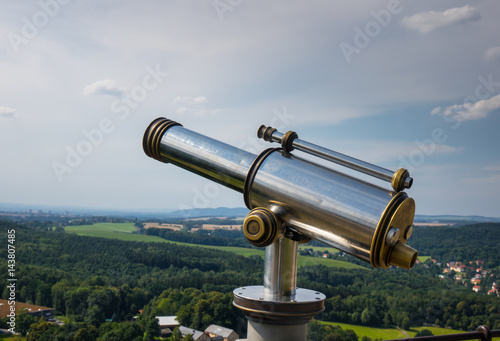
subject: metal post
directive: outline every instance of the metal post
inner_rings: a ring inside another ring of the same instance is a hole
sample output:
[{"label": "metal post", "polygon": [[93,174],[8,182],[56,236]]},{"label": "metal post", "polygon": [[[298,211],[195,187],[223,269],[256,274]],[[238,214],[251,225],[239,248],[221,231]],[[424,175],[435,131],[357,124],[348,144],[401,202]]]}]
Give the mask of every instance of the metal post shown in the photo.
[{"label": "metal post", "polygon": [[247,341],[267,341],[271,340],[278,341],[306,341],[307,331],[307,324],[295,325],[279,325],[260,323],[252,320],[248,320],[248,328]]},{"label": "metal post", "polygon": [[296,289],[297,263],[298,247],[298,242],[287,238],[281,238],[271,245],[265,248],[264,284],[264,296],[266,300],[289,301],[295,299]]},{"label": "metal post", "polygon": [[252,286],[239,288],[234,291],[234,305],[242,310],[248,319],[248,330],[247,341],[306,341],[307,323],[316,315],[324,310],[325,295],[311,290],[296,288],[298,248],[298,242],[287,238],[282,237],[266,248],[264,275],[264,286]]}]

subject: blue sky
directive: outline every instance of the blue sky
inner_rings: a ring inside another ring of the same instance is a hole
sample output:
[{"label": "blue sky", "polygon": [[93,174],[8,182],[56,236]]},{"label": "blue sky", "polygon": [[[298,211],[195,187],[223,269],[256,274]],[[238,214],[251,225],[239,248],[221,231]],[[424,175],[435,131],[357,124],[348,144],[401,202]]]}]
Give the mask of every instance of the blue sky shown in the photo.
[{"label": "blue sky", "polygon": [[500,173],[500,78],[499,1],[314,1],[256,1],[234,0],[196,1],[96,1],[42,0],[29,2],[3,1],[0,13],[0,149],[1,202],[121,208],[181,209],[195,207],[244,206],[241,195],[176,168],[147,158],[142,151],[142,135],[149,122],[161,115],[181,122],[185,127],[256,153],[266,146],[254,136],[259,124],[275,125],[283,131],[296,130],[301,138],[394,170],[402,166],[410,168],[415,181],[408,194],[416,199],[417,214],[450,214],[499,216]]}]

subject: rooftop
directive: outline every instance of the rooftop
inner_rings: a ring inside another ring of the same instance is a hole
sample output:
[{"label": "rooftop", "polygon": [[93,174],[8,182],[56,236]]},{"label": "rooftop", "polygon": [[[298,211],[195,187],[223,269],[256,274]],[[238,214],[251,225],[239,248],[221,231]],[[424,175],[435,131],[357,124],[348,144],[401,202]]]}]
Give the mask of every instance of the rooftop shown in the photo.
[{"label": "rooftop", "polygon": [[[23,311],[30,312],[34,312],[48,310],[53,310],[53,308],[46,307],[34,305],[29,304],[15,301],[15,309],[16,315],[22,313]],[[0,318],[4,318],[10,313],[10,309],[11,307],[8,302],[10,301],[4,299],[0,299]]]},{"label": "rooftop", "polygon": [[226,328],[216,325],[211,325],[205,329],[205,332],[211,334],[223,336],[225,338],[229,337],[232,332],[234,332],[232,329]]}]

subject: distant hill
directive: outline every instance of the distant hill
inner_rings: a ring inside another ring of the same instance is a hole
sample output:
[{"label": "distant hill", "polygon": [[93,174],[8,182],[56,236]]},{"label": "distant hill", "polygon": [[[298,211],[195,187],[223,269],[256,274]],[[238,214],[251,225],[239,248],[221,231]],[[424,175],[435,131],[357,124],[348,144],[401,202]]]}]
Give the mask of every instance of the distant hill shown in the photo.
[{"label": "distant hill", "polygon": [[475,215],[471,216],[447,215],[415,215],[414,223],[433,223],[448,224],[458,226],[468,224],[478,223],[493,222],[500,222],[500,218],[479,216]]},{"label": "distant hill", "polygon": [[26,214],[30,212],[34,214],[55,214],[62,215],[66,214],[70,215],[89,216],[103,216],[120,217],[145,219],[153,217],[167,217],[172,210],[170,209],[161,210],[155,209],[150,210],[140,209],[116,209],[88,207],[57,205],[35,204],[0,203],[0,213],[13,213]]},{"label": "distant hill", "polygon": [[483,260],[487,268],[494,268],[500,265],[500,223],[482,223],[470,224],[457,227],[429,226],[431,227],[416,227],[408,241],[409,245],[418,250],[421,255],[428,255],[433,257],[444,263],[451,261],[468,261]]},{"label": "distant hill", "polygon": [[[249,210],[243,207],[229,208],[225,207],[213,208],[195,208],[187,210],[157,209],[113,209],[71,206],[38,204],[30,204],[0,203],[0,213],[5,212],[11,213],[15,212],[24,214],[30,210],[34,213],[40,211],[44,214],[48,214],[49,210],[53,214],[65,214],[66,212],[71,215],[106,216],[111,216],[131,218],[146,219],[171,217],[186,218],[213,217],[224,216],[222,217],[246,216]],[[432,223],[447,224],[457,226],[467,224],[487,222],[500,222],[500,218],[479,216],[441,215],[415,215],[415,223]]]},{"label": "distant hill", "polygon": [[246,216],[249,211],[247,208],[234,208],[221,207],[217,208],[210,208],[196,209],[182,210],[174,211],[168,214],[171,217],[194,218],[203,217],[242,217]]},{"label": "distant hill", "polygon": [[89,216],[100,216],[119,217],[145,219],[174,217],[175,218],[221,217],[239,217],[246,216],[249,210],[243,207],[233,208],[224,207],[214,208],[197,208],[186,210],[177,210],[167,209],[163,210],[155,209],[113,209],[56,205],[32,204],[0,203],[0,214],[5,213],[32,214],[39,214],[46,215],[53,214],[62,215],[66,214],[70,215]]}]

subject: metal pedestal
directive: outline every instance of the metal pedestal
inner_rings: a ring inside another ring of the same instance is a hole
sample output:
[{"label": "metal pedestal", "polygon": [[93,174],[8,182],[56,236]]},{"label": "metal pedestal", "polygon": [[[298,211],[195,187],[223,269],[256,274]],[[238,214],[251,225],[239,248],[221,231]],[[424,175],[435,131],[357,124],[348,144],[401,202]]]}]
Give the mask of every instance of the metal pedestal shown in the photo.
[{"label": "metal pedestal", "polygon": [[273,244],[265,248],[264,286],[251,286],[234,289],[234,305],[243,311],[248,320],[248,341],[306,341],[307,324],[313,317],[324,310],[325,295],[316,291],[296,287],[298,247],[298,242],[287,238],[280,238]]}]

